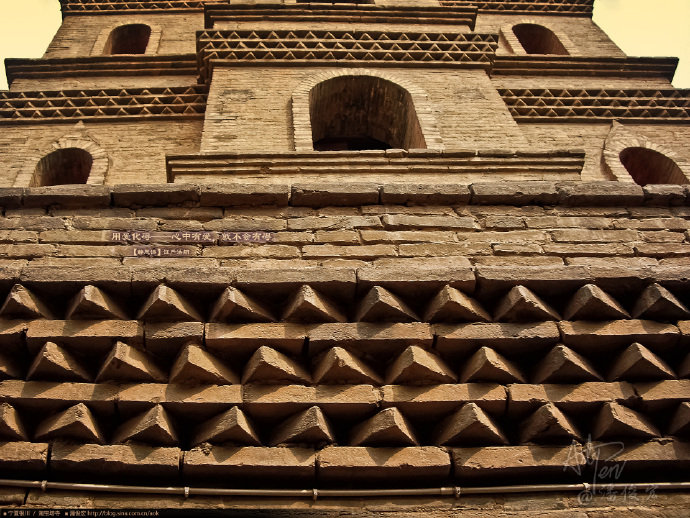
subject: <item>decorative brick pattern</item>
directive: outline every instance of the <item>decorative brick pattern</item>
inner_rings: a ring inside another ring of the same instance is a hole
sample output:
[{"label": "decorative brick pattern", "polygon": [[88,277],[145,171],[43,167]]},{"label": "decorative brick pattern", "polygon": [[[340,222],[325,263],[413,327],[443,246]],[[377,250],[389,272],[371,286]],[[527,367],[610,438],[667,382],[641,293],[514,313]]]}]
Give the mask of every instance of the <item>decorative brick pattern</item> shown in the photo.
[{"label": "decorative brick pattern", "polygon": [[663,90],[657,89],[646,90],[598,89],[500,89],[499,93],[510,109],[512,115],[519,122],[554,120],[569,122],[581,120],[609,120],[620,119],[646,121],[663,120],[690,121],[690,91],[670,89]]},{"label": "decorative brick pattern", "polygon": [[451,7],[463,7],[475,5],[481,12],[498,13],[526,13],[537,12],[541,14],[556,14],[563,15],[568,14],[579,15],[592,13],[594,0],[500,0],[496,1],[474,0],[440,0],[440,5]]},{"label": "decorative brick pattern", "polygon": [[91,118],[107,120],[127,118],[176,117],[202,117],[206,109],[207,88],[202,86],[187,87],[124,89],[45,91],[37,92],[0,92],[0,122],[10,120],[14,122],[26,120],[35,123],[39,121],[52,122]]},{"label": "decorative brick pattern", "polygon": [[202,77],[208,78],[210,73],[210,62],[214,60],[226,60],[243,62],[272,63],[283,61],[291,62],[295,64],[316,62],[345,64],[358,63],[375,63],[379,65],[455,66],[488,68],[491,64],[491,58],[497,46],[497,36],[493,34],[481,34],[471,33],[461,34],[428,32],[422,33],[408,32],[293,30],[255,31],[238,30],[234,31],[201,31],[196,37]]}]

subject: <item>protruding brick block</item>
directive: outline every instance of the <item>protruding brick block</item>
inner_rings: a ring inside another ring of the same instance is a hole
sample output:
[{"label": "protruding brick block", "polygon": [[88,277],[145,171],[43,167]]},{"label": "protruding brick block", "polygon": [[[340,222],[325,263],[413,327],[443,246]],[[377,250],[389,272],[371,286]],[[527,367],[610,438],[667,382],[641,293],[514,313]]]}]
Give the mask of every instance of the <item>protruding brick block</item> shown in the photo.
[{"label": "protruding brick block", "polygon": [[624,448],[621,443],[592,443],[593,461],[597,459],[599,469],[611,468],[625,471],[646,472],[672,471],[685,472],[690,468],[690,443],[664,438],[636,444],[626,443]]},{"label": "protruding brick block", "polygon": [[301,353],[309,327],[299,324],[282,323],[240,324],[227,324],[207,323],[205,327],[206,345],[209,350],[222,357],[249,357],[260,347],[267,346],[288,354],[297,355]]},{"label": "protruding brick block", "polygon": [[107,186],[97,185],[57,185],[48,187],[39,187],[29,188],[24,191],[23,205],[26,208],[56,206],[62,208],[100,208],[109,207],[111,203],[111,188]]},{"label": "protruding brick block", "polygon": [[635,392],[630,384],[626,383],[587,382],[575,385],[547,384],[541,385],[513,384],[508,387],[511,413],[523,415],[547,403],[555,403],[558,407],[571,414],[591,412],[599,408],[601,404],[610,402],[623,403],[633,401],[636,396]]},{"label": "protruding brick block", "polygon": [[682,205],[686,202],[687,192],[685,186],[681,185],[650,184],[643,186],[644,198],[644,205],[649,206],[661,207],[670,206],[678,206]]},{"label": "protruding brick block", "polygon": [[560,203],[569,206],[637,206],[642,204],[644,200],[644,193],[642,187],[636,184],[611,181],[604,182],[581,182],[563,183],[557,185]]},{"label": "protruding brick block", "polygon": [[49,444],[45,443],[11,442],[0,442],[0,471],[7,473],[43,472],[47,470],[47,465],[49,448]]},{"label": "protruding brick block", "polygon": [[560,337],[556,322],[541,322],[526,324],[504,323],[476,323],[453,325],[437,324],[432,327],[437,338],[435,349],[443,355],[464,355],[484,346],[490,347],[495,350],[510,357],[511,354],[527,352],[546,349],[558,342]]},{"label": "protruding brick block", "polygon": [[298,484],[313,483],[316,475],[316,455],[314,450],[309,448],[287,447],[227,447],[215,446],[210,449],[194,449],[184,453],[182,472],[184,476],[196,479],[208,479],[223,480],[232,479],[236,481],[259,483],[267,483],[279,481],[283,484],[292,485]]},{"label": "protruding brick block", "polygon": [[440,418],[466,403],[475,403],[480,407],[490,413],[500,415],[506,410],[507,398],[506,388],[500,385],[487,383],[471,383],[467,384],[451,384],[428,386],[414,386],[388,385],[383,387],[383,398],[380,404],[384,407],[396,406],[406,415],[413,419]]},{"label": "protruding brick block", "polygon": [[29,323],[26,338],[26,342],[28,350],[35,354],[46,342],[58,340],[65,348],[77,350],[90,354],[106,352],[117,340],[138,348],[143,348],[144,326],[136,321],[111,320],[95,321],[65,321],[57,320],[45,321],[37,320]]},{"label": "protruding brick block", "polygon": [[154,477],[171,478],[178,475],[182,453],[178,448],[170,448],[154,447],[141,444],[113,445],[77,444],[61,442],[57,442],[52,446],[50,464],[51,470],[57,473],[75,473],[98,477],[105,475],[116,478],[123,477]]},{"label": "protruding brick block", "polygon": [[204,324],[200,322],[146,322],[144,332],[146,350],[162,358],[171,359],[176,356],[179,350],[190,341],[198,344],[202,344],[204,333]]},{"label": "protruding brick block", "polygon": [[553,182],[533,181],[529,182],[511,182],[502,181],[498,182],[475,183],[470,186],[472,195],[470,203],[480,205],[515,205],[519,206],[530,205],[553,205],[557,204],[559,198],[556,186]]},{"label": "protruding brick block", "polygon": [[192,184],[150,184],[146,185],[138,184],[122,184],[112,187],[112,197],[114,206],[123,207],[166,206],[180,204],[187,202],[198,202],[200,198],[200,188]]},{"label": "protruding brick block", "polygon": [[290,194],[290,187],[287,185],[273,184],[214,184],[200,186],[200,206],[207,206],[228,207],[232,206],[255,206],[260,205],[287,206]]},{"label": "protruding brick block", "polygon": [[516,446],[469,448],[455,448],[451,450],[455,478],[460,482],[466,482],[491,479],[519,478],[524,483],[525,479],[555,479],[572,478],[584,468],[586,461],[582,446],[577,443],[567,447],[549,446]]},{"label": "protruding brick block", "polygon": [[363,418],[372,413],[378,405],[379,399],[379,391],[370,385],[339,386],[333,385],[308,386],[292,385],[281,386],[261,385],[246,385],[244,389],[244,408],[247,413],[257,417],[266,418],[284,418],[313,406],[318,406],[329,417],[340,419]]},{"label": "protruding brick block", "polygon": [[429,447],[381,448],[361,447],[346,447],[330,446],[317,453],[318,466],[317,471],[319,480],[326,482],[345,482],[350,483],[354,480],[360,483],[374,482],[387,484],[394,483],[416,484],[423,480],[425,485],[442,482],[450,475],[451,463],[449,454],[441,448]]},{"label": "protruding brick block", "polygon": [[315,355],[325,350],[336,346],[345,347],[349,346],[371,355],[378,356],[387,356],[393,354],[398,354],[407,347],[413,344],[430,347],[433,341],[430,325],[421,323],[361,323],[325,324],[315,326],[309,330],[309,340],[310,354]]},{"label": "protruding brick block", "polygon": [[292,186],[292,191],[290,199],[290,204],[294,206],[309,206],[314,207],[337,206],[350,206],[378,204],[380,185],[371,183],[346,183],[342,184],[332,183],[326,187],[322,184],[296,184]]},{"label": "protruding brick block", "polygon": [[448,184],[429,185],[425,184],[421,185],[417,184],[387,184],[383,186],[381,193],[381,202],[385,204],[414,205],[458,205],[470,203],[470,190],[468,185]]},{"label": "protruding brick block", "polygon": [[620,320],[600,323],[581,321],[572,322],[564,321],[557,323],[562,335],[563,344],[584,355],[605,351],[610,352],[618,348],[628,346],[636,341],[656,352],[669,350],[677,343],[680,337],[680,332],[676,326],[647,320]]}]

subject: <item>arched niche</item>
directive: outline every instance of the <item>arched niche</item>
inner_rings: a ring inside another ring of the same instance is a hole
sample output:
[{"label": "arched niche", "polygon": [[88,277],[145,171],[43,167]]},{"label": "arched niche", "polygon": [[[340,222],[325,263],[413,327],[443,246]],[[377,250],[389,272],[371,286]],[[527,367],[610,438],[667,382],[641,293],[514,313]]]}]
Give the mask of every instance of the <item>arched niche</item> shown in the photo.
[{"label": "arched niche", "polygon": [[622,150],[619,156],[621,162],[636,184],[643,186],[650,184],[688,184],[689,182],[676,162],[658,151],[644,147],[634,146],[636,147],[628,147]]},{"label": "arched niche", "polygon": [[426,94],[419,88],[407,81],[379,71],[357,69],[332,71],[321,74],[306,81],[293,93],[292,103],[295,150],[300,151],[322,150],[399,149],[443,149],[441,137]]},{"label": "arched niche", "polygon": [[340,76],[317,84],[310,92],[309,101],[312,138],[315,150],[332,150],[395,149],[427,148],[411,97],[404,88],[380,77],[366,76]]},{"label": "arched niche", "polygon": [[520,44],[527,54],[562,55],[568,55],[569,53],[556,34],[550,29],[539,24],[529,23],[522,23],[513,26],[512,31]]},{"label": "arched niche", "polygon": [[103,54],[107,55],[138,54],[145,54],[148,47],[152,32],[151,26],[144,24],[137,23],[118,26],[111,31],[106,42]]},{"label": "arched niche", "polygon": [[29,187],[39,187],[72,184],[87,184],[93,165],[93,158],[91,154],[84,150],[79,148],[61,148],[50,153],[39,160],[31,180]]},{"label": "arched niche", "polygon": [[631,183],[635,182],[641,185],[664,183],[679,184],[690,184],[690,162],[681,156],[672,149],[656,142],[649,136],[639,133],[635,127],[624,125],[616,121],[612,125],[604,145],[602,156],[603,171],[610,178],[618,181]]}]

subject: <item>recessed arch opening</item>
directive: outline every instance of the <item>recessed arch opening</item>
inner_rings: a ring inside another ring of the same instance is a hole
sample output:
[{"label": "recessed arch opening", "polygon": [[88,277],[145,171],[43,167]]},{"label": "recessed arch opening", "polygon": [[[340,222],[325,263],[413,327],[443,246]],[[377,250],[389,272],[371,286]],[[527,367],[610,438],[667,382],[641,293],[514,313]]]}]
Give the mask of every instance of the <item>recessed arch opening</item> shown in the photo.
[{"label": "recessed arch opening", "polygon": [[688,180],[674,160],[655,150],[643,147],[628,147],[620,153],[620,161],[636,183],[642,186],[650,184],[689,184]]},{"label": "recessed arch opening", "polygon": [[319,151],[332,150],[397,149],[423,149],[427,147],[411,95],[406,89],[390,81],[379,77],[362,75],[336,77],[323,81],[312,88],[309,94],[309,109],[314,149]]},{"label": "recessed arch opening", "polygon": [[528,23],[524,23],[513,26],[513,32],[527,54],[538,54],[567,55],[569,54],[565,47],[553,31],[541,25]]},{"label": "recessed arch opening", "polygon": [[93,158],[91,154],[84,150],[79,148],[63,148],[52,152],[44,157],[38,162],[29,186],[32,187],[49,186],[71,184],[86,184],[90,175],[93,162]]},{"label": "recessed arch opening", "polygon": [[136,54],[145,54],[152,32],[151,27],[145,24],[129,24],[117,27],[109,35],[104,51],[105,55]]}]

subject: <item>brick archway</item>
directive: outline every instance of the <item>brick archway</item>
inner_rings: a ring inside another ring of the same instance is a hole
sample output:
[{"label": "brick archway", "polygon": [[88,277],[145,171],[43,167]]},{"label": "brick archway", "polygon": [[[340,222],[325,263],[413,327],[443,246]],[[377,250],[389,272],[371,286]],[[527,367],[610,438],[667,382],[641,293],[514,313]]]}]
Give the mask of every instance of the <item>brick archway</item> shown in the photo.
[{"label": "brick archway", "polygon": [[675,162],[683,176],[690,182],[690,163],[679,156],[671,149],[657,143],[651,139],[628,128],[615,121],[605,143],[602,158],[604,171],[614,179],[620,182],[634,183],[635,181],[626,168],[621,160],[621,154],[625,149],[636,148],[647,149],[658,153]]},{"label": "brick archway", "polygon": [[100,32],[91,51],[91,56],[100,56],[104,55],[110,36],[116,29],[129,25],[145,25],[151,28],[151,32],[144,55],[156,55],[159,49],[162,32],[162,28],[158,25],[150,23],[152,21],[139,17],[129,19],[125,22],[115,23],[104,28]]},{"label": "brick archway", "polygon": [[500,34],[513,54],[518,55],[529,55],[520,42],[513,30],[514,27],[520,25],[534,25],[543,27],[553,33],[563,46],[570,56],[577,56],[581,55],[579,50],[565,33],[558,28],[550,26],[551,25],[540,20],[524,18],[524,19],[517,20],[513,23],[504,25],[500,28]]},{"label": "brick archway", "polygon": [[38,165],[41,160],[52,152],[62,149],[76,148],[84,151],[90,154],[92,158],[92,163],[90,173],[88,178],[85,184],[92,185],[103,185],[109,166],[109,160],[106,151],[99,146],[93,139],[85,135],[66,135],[57,140],[47,149],[37,150],[28,156],[23,167],[15,179],[13,187],[29,187]]},{"label": "brick archway", "polygon": [[366,69],[343,69],[323,73],[310,78],[292,93],[292,108],[294,135],[294,147],[296,151],[310,151],[314,150],[310,113],[310,93],[318,84],[338,77],[355,76],[366,76],[378,78],[388,81],[405,90],[410,95],[426,145],[426,149],[440,150],[444,149],[437,122],[433,114],[426,92],[409,81],[388,73]]}]

